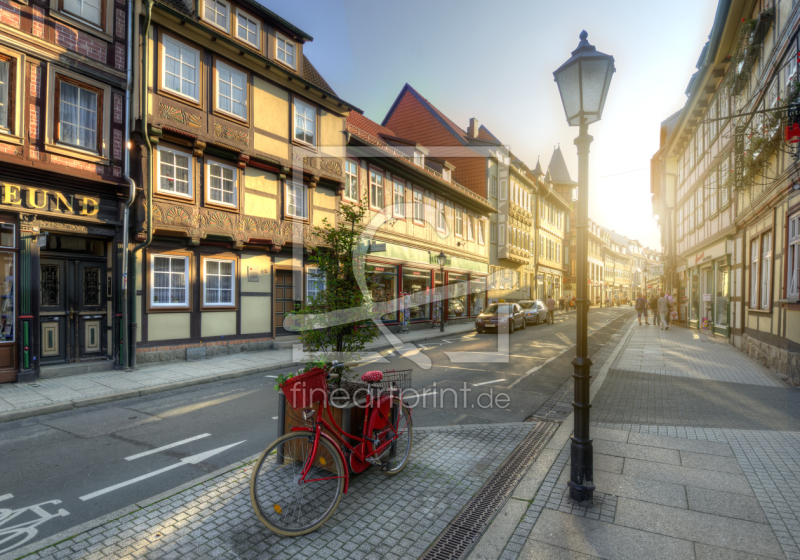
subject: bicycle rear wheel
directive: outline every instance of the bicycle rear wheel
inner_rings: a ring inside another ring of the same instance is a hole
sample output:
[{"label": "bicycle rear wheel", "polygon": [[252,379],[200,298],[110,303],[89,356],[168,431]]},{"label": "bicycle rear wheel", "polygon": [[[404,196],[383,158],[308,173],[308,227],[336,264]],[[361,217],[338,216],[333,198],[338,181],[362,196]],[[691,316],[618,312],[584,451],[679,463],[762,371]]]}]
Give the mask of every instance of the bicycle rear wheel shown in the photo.
[{"label": "bicycle rear wheel", "polygon": [[413,441],[413,432],[410,411],[398,396],[392,396],[389,421],[387,425],[381,429],[373,432],[372,437],[378,439],[381,443],[390,440],[396,436],[396,440],[381,455],[379,459],[383,466],[380,471],[389,476],[396,475],[404,469],[409,459]]},{"label": "bicycle rear wheel", "polygon": [[346,473],[338,451],[329,441],[320,438],[316,456],[304,482],[300,480],[303,469],[311,460],[314,438],[310,432],[294,432],[278,438],[262,453],[253,470],[250,487],[251,501],[258,519],[273,532],[286,536],[299,536],[316,530],[332,516],[342,497]]}]

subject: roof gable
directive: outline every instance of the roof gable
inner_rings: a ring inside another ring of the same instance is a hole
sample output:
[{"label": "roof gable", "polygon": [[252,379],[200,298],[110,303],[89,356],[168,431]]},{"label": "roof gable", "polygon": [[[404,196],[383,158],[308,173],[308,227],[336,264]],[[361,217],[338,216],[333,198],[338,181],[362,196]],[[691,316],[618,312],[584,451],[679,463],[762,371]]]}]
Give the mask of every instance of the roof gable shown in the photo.
[{"label": "roof gable", "polygon": [[398,96],[381,123],[382,126],[390,127],[398,132],[399,136],[414,137],[410,133],[413,119],[418,119],[413,128],[418,129],[420,125],[429,128],[437,127],[438,131],[429,130],[427,135],[430,139],[433,135],[440,138],[432,142],[427,138],[414,138],[424,144],[433,145],[440,143],[444,145],[452,145],[452,139],[463,145],[468,145],[467,133],[440,111],[408,84],[405,84]]}]

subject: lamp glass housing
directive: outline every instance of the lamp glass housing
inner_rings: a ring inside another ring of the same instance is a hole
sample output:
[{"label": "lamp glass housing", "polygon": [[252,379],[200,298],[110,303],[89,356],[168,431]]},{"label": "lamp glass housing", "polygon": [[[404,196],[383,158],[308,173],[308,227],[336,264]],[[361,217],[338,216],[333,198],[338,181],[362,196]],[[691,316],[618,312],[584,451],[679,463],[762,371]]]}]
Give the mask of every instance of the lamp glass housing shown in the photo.
[{"label": "lamp glass housing", "polygon": [[446,255],[441,251],[437,258],[440,267],[444,267],[446,263]]}]

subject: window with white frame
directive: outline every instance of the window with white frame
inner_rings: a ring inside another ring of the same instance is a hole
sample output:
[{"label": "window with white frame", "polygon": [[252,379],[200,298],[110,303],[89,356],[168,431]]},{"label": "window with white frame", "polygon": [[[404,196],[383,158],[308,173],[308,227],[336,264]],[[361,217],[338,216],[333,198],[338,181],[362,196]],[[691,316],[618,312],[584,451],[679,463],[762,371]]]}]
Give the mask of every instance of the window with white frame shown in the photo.
[{"label": "window with white frame", "polygon": [[217,26],[227,31],[228,31],[228,19],[230,11],[230,7],[228,3],[222,0],[204,0],[204,19]]},{"label": "window with white frame", "polygon": [[395,179],[393,189],[393,216],[404,218],[405,214],[406,199],[405,198],[405,183],[404,183]]},{"label": "window with white frame", "polygon": [[500,200],[506,200],[508,196],[508,183],[506,179],[503,179],[500,183]]},{"label": "window with white frame", "polygon": [[471,215],[467,214],[466,229],[467,227],[466,233],[467,231],[467,240],[472,241],[474,241],[473,226],[473,218]]},{"label": "window with white frame", "polygon": [[5,132],[11,131],[13,123],[14,108],[12,102],[14,98],[14,92],[12,88],[14,81],[14,75],[16,68],[16,60],[10,57],[0,56],[0,131]]},{"label": "window with white frame", "polygon": [[443,201],[437,200],[436,203],[436,208],[437,220],[436,224],[437,230],[442,231],[446,231],[446,224],[445,205]]},{"label": "window with white frame", "polygon": [[237,27],[236,36],[241,40],[257,48],[260,48],[260,22],[246,13],[237,9]]},{"label": "window with white frame", "polygon": [[316,116],[316,110],[313,106],[295,97],[294,102],[294,128],[293,136],[294,140],[307,144],[315,145]]},{"label": "window with white frame", "polygon": [[209,161],[207,165],[207,192],[208,200],[213,202],[236,207],[237,203],[237,178],[238,172],[236,168]]},{"label": "window with white frame", "polygon": [[162,86],[166,90],[188,98],[199,103],[199,64],[200,58],[199,51],[188,46],[167,36],[163,36],[162,43],[162,66],[163,70],[162,81]]},{"label": "window with white frame", "polygon": [[718,196],[718,172],[715,168],[710,174],[707,180],[708,184],[709,212],[712,215],[717,212]]},{"label": "window with white frame", "polygon": [[247,119],[247,75],[243,72],[237,70],[221,62],[216,62],[217,78],[217,108],[222,111],[236,116],[243,119]]},{"label": "window with white frame", "polygon": [[286,181],[286,185],[285,189],[286,195],[286,215],[297,218],[308,218],[307,207],[307,193],[305,185],[289,181]]},{"label": "window with white frame", "polygon": [[76,16],[93,24],[99,27],[103,25],[103,8],[102,4],[103,0],[64,0],[63,5],[64,11]]},{"label": "window with white frame", "polygon": [[424,158],[425,158],[424,154],[420,152],[415,150],[413,153],[413,163],[421,167],[424,167]]},{"label": "window with white frame", "polygon": [[758,239],[753,239],[751,242],[751,256],[750,279],[750,308],[758,308],[759,301],[758,300],[759,286],[758,282],[759,272],[759,243]]},{"label": "window with white frame", "polygon": [[308,268],[306,275],[306,303],[312,303],[319,294],[325,290],[325,279],[323,273],[316,267],[314,268]]},{"label": "window with white frame", "polygon": [[186,153],[173,150],[159,144],[157,152],[158,154],[158,179],[157,188],[159,192],[172,194],[188,198],[192,198],[193,194],[192,185],[192,156]]},{"label": "window with white frame", "polygon": [[477,240],[480,245],[485,245],[484,232],[484,221],[480,219],[476,220],[477,232]]},{"label": "window with white frame", "polygon": [[413,219],[417,222],[424,223],[424,201],[423,192],[415,189],[413,192]]},{"label": "window with white frame", "polygon": [[279,33],[276,33],[276,51],[277,59],[287,65],[294,69],[295,67],[295,58],[296,44]]},{"label": "window with white frame", "polygon": [[788,252],[787,273],[788,281],[786,298],[795,300],[800,299],[799,279],[800,271],[800,212],[789,217],[788,232]]},{"label": "window with white frame", "polygon": [[450,169],[445,167],[442,171],[443,180],[447,182],[451,182],[451,171]]},{"label": "window with white frame", "polygon": [[99,132],[102,128],[102,124],[98,118],[98,111],[102,104],[102,91],[84,86],[59,77],[58,81],[59,87],[58,91],[59,97],[57,122],[58,126],[58,142],[95,152],[100,152]]},{"label": "window with white frame", "polygon": [[209,306],[230,307],[234,305],[235,289],[235,260],[229,259],[216,259],[204,258],[203,276],[203,289],[204,297],[203,302],[205,306]]},{"label": "window with white frame", "polygon": [[492,176],[491,178],[490,176],[490,196],[496,198],[497,198],[497,194],[498,180],[496,176]]},{"label": "window with white frame", "polygon": [[151,307],[189,307],[189,298],[187,276],[189,268],[189,256],[179,255],[151,255],[150,263],[151,267]]},{"label": "window with white frame", "polygon": [[728,157],[726,156],[723,160],[720,166],[719,171],[718,184],[720,200],[720,208],[724,208],[728,204],[730,196],[730,186],[727,184],[728,182],[730,166]]},{"label": "window with white frame", "polygon": [[771,301],[771,270],[772,252],[771,233],[767,233],[762,236],[761,243],[762,244],[761,251],[761,309],[769,309]]},{"label": "window with white frame", "polygon": [[376,171],[370,171],[370,203],[371,207],[381,210],[384,208],[384,175]]},{"label": "window with white frame", "polygon": [[359,197],[358,188],[358,164],[349,160],[345,160],[345,188],[343,194],[344,198],[349,200],[358,201]]},{"label": "window with white frame", "polygon": [[454,229],[455,235],[459,236],[463,236],[463,210],[457,207],[455,208]]},{"label": "window with white frame", "polygon": [[493,222],[490,222],[490,242],[496,244],[497,242],[497,224]]},{"label": "window with white frame", "polygon": [[501,245],[505,245],[506,243],[506,232],[508,228],[508,226],[504,227],[500,227],[499,230],[499,244]]}]

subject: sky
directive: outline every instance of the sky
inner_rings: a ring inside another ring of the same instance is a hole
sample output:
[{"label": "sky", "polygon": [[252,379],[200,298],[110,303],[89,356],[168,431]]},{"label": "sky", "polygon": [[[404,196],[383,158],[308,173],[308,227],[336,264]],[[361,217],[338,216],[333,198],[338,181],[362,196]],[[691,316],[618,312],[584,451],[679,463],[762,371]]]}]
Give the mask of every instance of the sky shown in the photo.
[{"label": "sky", "polygon": [[601,122],[589,126],[594,140],[591,147],[589,179],[591,218],[606,227],[657,249],[661,238],[650,205],[650,159],[658,148],[660,122],[682,107],[686,100],[684,92],[712,27],[717,2],[713,0],[602,0],[571,0],[559,2],[536,0],[406,0],[402,3],[371,0],[259,0],[266,6],[315,38],[303,50],[339,96],[363,110],[366,117],[380,123],[406,82],[465,130],[473,116],[532,168],[539,157],[545,168],[555,146],[560,145],[573,179],[577,181],[576,127],[568,127],[552,72],[570,57],[584,28],[592,45],[615,58],[616,69]]}]

